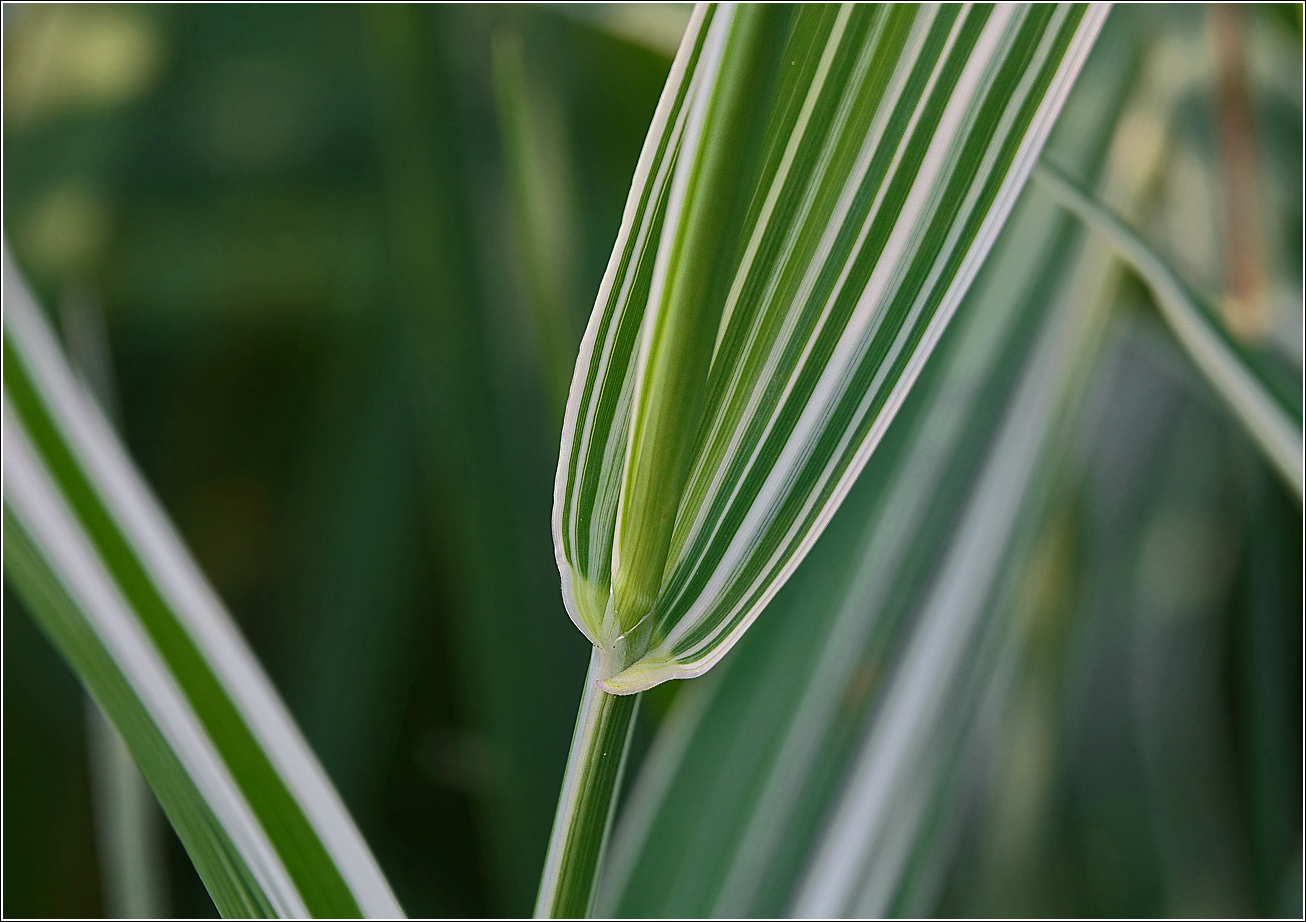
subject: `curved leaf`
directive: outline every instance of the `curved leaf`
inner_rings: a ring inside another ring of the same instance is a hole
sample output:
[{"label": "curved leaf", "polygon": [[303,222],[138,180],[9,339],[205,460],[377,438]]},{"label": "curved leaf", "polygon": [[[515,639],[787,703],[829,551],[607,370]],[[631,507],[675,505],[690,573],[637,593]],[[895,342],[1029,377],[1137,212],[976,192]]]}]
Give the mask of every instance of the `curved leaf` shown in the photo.
[{"label": "curved leaf", "polygon": [[75,379],[5,247],[3,268],[4,318],[3,349],[4,569],[29,609],[123,736],[224,916],[398,916],[402,912],[359,832],[259,665],[157,505],[99,410]]},{"label": "curved leaf", "polygon": [[810,549],[892,420],[1000,229],[1106,13],[1103,7],[1063,6],[942,7],[808,6],[770,16],[726,5],[698,7],[687,29],[640,159],[618,239],[580,350],[565,417],[554,509],[555,549],[570,617],[591,641],[617,658],[624,669],[602,683],[608,692],[625,694],[705,672],[729,650]]}]

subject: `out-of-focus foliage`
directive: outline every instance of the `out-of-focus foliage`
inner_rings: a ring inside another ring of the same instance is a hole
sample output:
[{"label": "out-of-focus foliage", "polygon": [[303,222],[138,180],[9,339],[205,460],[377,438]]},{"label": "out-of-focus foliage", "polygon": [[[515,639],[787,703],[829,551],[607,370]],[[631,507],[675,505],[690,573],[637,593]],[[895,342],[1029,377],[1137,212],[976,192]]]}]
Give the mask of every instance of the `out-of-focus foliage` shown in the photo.
[{"label": "out-of-focus foliage", "polygon": [[[534,10],[46,7],[6,12],[5,231],[43,301],[72,337],[98,320],[105,332],[123,431],[130,449],[275,680],[412,914],[526,913],[534,896],[587,648],[562,610],[550,545],[549,492],[559,433],[547,407],[498,132],[491,51],[497,34],[519,34],[531,85],[556,97],[553,132],[568,142],[575,222],[567,258],[582,290],[597,286],[640,144],[669,63],[659,55],[571,20]],[[90,841],[46,826],[20,804],[68,800],[49,785],[85,785],[81,758],[20,771],[39,740],[65,726],[77,741],[83,723],[65,671],[6,669],[7,741],[7,839],[33,843],[8,853],[6,910],[36,915],[82,891],[70,914],[98,912],[93,863],[70,866],[68,855],[93,853]],[[176,854],[173,911],[202,914],[207,899]],[[6,598],[7,661],[29,663],[25,616]],[[57,702],[53,681],[74,709],[35,738],[12,736]],[[565,304],[566,351],[573,354],[587,305]],[[46,887],[48,867],[71,883]]]},{"label": "out-of-focus foliage", "polygon": [[[562,773],[588,646],[565,616],[550,541],[549,514],[561,409],[557,400],[607,259],[638,153],[669,66],[666,37],[686,15],[542,8],[182,6],[6,6],[4,44],[4,232],[70,352],[114,407],[126,444],[268,670],[362,830],[409,914],[526,914],[532,902]],[[1042,511],[1028,517],[1008,583],[1014,637],[993,656],[993,683],[942,786],[908,869],[917,875],[898,911],[949,914],[1300,914],[1301,902],[1301,510],[1160,323],[1145,291],[1124,274],[1111,300],[1114,319],[1084,400],[1040,475]],[[1143,50],[1117,60],[1152,95],[1118,126],[1128,152],[1160,166],[1117,207],[1222,314],[1243,345],[1301,387],[1302,32],[1299,7],[1118,10]],[[97,915],[111,908],[99,871],[82,692],[6,586],[4,600],[4,910],[11,915]],[[167,833],[167,908],[202,916],[213,908],[176,841]],[[673,699],[696,689],[673,682],[647,694],[631,753],[635,770]],[[755,635],[722,662],[723,679],[768,641],[767,610]],[[868,701],[885,669],[854,671],[849,700]],[[798,571],[788,594],[822,592],[820,571]]]}]

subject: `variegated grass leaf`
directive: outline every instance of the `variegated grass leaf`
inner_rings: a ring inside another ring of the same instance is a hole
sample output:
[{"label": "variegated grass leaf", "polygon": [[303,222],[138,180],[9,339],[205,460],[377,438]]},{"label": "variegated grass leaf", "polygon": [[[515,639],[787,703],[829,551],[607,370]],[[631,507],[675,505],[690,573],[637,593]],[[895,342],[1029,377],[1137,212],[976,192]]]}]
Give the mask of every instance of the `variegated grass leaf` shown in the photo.
[{"label": "variegated grass leaf", "polygon": [[399,916],[402,911],[354,823],[263,671],[151,495],[99,409],[73,374],[5,247],[3,268],[4,322],[3,444],[4,470],[4,570],[31,613],[117,728],[186,848],[216,905],[225,916]]},{"label": "variegated grass leaf", "polygon": [[[705,672],[729,650],[810,549],[891,421],[1004,221],[1106,12],[1099,7],[801,7],[789,22],[745,8],[706,6],[695,10],[640,159],[620,233],[578,359],[566,415],[555,497],[555,546],[569,612],[581,630],[613,659],[602,687],[620,695]],[[760,157],[739,147],[766,108]],[[784,62],[769,92],[767,60]]]},{"label": "variegated grass leaf", "polygon": [[580,349],[568,399],[554,498],[554,548],[570,617],[595,645],[537,902],[537,915],[577,915],[589,910],[625,755],[620,723],[634,711],[611,698],[706,672],[736,643],[819,537],[894,417],[982,262],[1015,201],[1107,11],[1079,6],[1002,7],[804,6],[795,9],[699,5],[686,31],[641,154],[619,235]]}]

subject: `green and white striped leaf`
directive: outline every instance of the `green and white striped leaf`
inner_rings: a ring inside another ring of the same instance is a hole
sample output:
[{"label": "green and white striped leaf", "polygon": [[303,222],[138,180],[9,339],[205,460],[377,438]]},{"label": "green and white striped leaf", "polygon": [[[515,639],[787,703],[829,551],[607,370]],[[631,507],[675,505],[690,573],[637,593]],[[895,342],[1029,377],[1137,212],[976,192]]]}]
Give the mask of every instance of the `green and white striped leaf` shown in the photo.
[{"label": "green and white striped leaf", "polygon": [[1106,8],[1075,6],[803,6],[793,10],[707,5],[694,10],[640,158],[616,245],[581,347],[565,416],[554,508],[555,549],[570,617],[592,642],[614,656],[622,669],[602,683],[607,692],[625,694],[705,672],[730,649],[810,549],[880,440],[999,232],[1105,16]]},{"label": "green and white striped leaf", "polygon": [[[1081,374],[1103,335],[1112,258],[1079,242],[1081,235],[1045,192],[1029,186],[904,407],[826,532],[760,622],[712,675],[680,691],[624,806],[598,902],[599,914],[634,917],[777,916],[795,913],[867,916],[933,914],[940,872],[960,818],[953,792],[975,767],[965,758],[988,733],[983,719],[1011,677],[1012,647],[1032,621],[1021,608],[1027,593],[1012,580],[1025,567],[1048,488],[1048,461],[1065,447],[1063,428],[1077,406]],[[1121,165],[1102,168],[1103,155],[1138,67],[1139,21],[1123,10],[1098,45],[1048,144],[1082,175],[1112,177]],[[1120,193],[1118,176],[1104,188]],[[1131,155],[1127,173],[1142,168]]]},{"label": "green and white striped leaf", "polygon": [[601,888],[600,914],[630,916],[881,916],[891,911],[931,801],[954,767],[987,687],[1001,677],[1001,651],[1013,625],[994,600],[1009,569],[1038,464],[1045,457],[1078,354],[1101,328],[1101,320],[1062,300],[1049,318],[1053,289],[1040,271],[1067,252],[1066,234],[1046,196],[1024,208],[1022,233],[1011,239],[1004,268],[943,339],[946,362],[931,364],[843,508],[767,616],[702,688],[685,689],[644,767],[614,840],[610,877]]},{"label": "green and white striped leaf", "polygon": [[73,374],[5,247],[3,270],[3,351],[4,572],[31,613],[120,732],[176,830],[220,912],[228,916],[399,916],[402,911],[346,809],[226,611],[190,557],[95,403]]},{"label": "green and white striped leaf", "polygon": [[1300,382],[1295,392],[1275,388],[1246,353],[1231,337],[1168,263],[1121,219],[1058,170],[1044,162],[1035,173],[1037,179],[1067,209],[1105,237],[1148,286],[1164,319],[1195,363],[1232,410],[1261,450],[1301,499],[1303,495],[1303,439]]}]

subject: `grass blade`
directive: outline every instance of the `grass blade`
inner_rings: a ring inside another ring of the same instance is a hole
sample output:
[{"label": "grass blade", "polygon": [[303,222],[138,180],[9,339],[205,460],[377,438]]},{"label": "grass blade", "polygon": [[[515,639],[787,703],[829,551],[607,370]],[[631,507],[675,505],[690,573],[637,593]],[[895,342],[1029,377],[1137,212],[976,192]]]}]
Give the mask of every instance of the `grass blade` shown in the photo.
[{"label": "grass blade", "polygon": [[[704,6],[695,11],[648,136],[618,239],[577,363],[566,417],[555,497],[555,547],[570,615],[591,641],[616,656],[624,667],[603,688],[622,695],[705,672],[729,650],[810,549],[898,410],[1006,218],[1106,12],[1096,7],[947,8],[801,7],[788,24],[760,25],[729,7]],[[769,109],[758,162],[751,162],[722,139],[750,133],[729,116],[737,65],[754,73],[752,107]],[[769,93],[763,65],[748,56],[754,44],[790,63]],[[783,43],[759,37],[767,30],[788,32]]]},{"label": "grass blade", "polygon": [[1089,334],[1102,326],[1074,303],[1063,305],[1042,331],[942,563],[932,583],[895,676],[887,682],[878,714],[854,761],[845,790],[830,813],[830,825],[813,853],[812,870],[795,894],[794,913],[800,917],[880,915],[888,912],[906,866],[912,838],[928,805],[930,765],[947,759],[938,746],[947,713],[964,710],[966,660],[982,660],[987,613],[1019,526],[1029,491],[1066,396],[1067,375]]},{"label": "grass blade", "polygon": [[1066,208],[1105,237],[1152,291],[1160,312],[1191,358],[1247,429],[1254,440],[1301,500],[1303,493],[1303,441],[1300,406],[1291,406],[1264,383],[1200,302],[1162,257],[1122,221],[1057,169],[1043,162],[1035,172],[1036,179]]},{"label": "grass blade", "polygon": [[261,669],[150,495],[104,418],[72,374],[5,248],[4,259],[4,503],[5,571],[43,627],[117,727],[179,834],[221,912],[234,915],[397,915],[401,912],[360,834]]},{"label": "grass blade", "polygon": [[[1103,20],[1105,8],[1061,7],[1015,8],[801,7],[790,12],[700,4],[686,30],[637,168],[622,226],[578,359],[564,423],[554,507],[555,549],[569,615],[615,669],[598,677],[603,693],[633,694],[673,678],[700,676],[728,652],[802,560],[846,495],[915,381],[997,235]],[[571,849],[566,795],[559,806],[541,895],[557,891],[558,853]],[[563,793],[592,768],[574,746]]]}]

